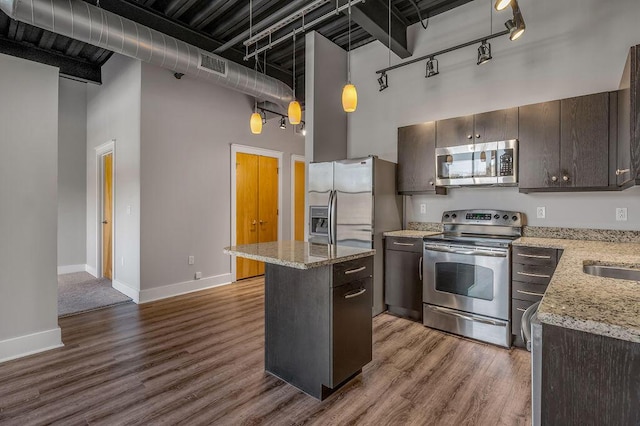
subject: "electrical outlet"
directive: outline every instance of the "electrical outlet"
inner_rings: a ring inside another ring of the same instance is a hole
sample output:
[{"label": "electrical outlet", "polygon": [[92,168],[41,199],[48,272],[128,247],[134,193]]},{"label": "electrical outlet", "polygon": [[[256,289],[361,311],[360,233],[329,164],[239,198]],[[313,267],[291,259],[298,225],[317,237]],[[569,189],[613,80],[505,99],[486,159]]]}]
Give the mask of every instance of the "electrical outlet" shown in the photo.
[{"label": "electrical outlet", "polygon": [[131,213],[131,205],[127,205],[126,211],[127,215],[130,215]]},{"label": "electrical outlet", "polygon": [[188,259],[188,264],[190,265],[194,265],[195,262],[194,257],[195,256],[189,256]]},{"label": "electrical outlet", "polygon": [[426,205],[425,203],[421,203],[420,206],[420,213],[422,214],[426,214]]},{"label": "electrical outlet", "polygon": [[616,208],[616,221],[627,221],[627,208]]},{"label": "electrical outlet", "polygon": [[200,272],[196,272],[195,275],[195,279],[197,280],[202,278],[202,273]]},{"label": "electrical outlet", "polygon": [[124,257],[121,257],[121,266],[124,266],[125,262],[125,261]]},{"label": "electrical outlet", "polygon": [[537,218],[540,219],[544,219],[546,216],[546,208],[544,207],[537,207]]}]

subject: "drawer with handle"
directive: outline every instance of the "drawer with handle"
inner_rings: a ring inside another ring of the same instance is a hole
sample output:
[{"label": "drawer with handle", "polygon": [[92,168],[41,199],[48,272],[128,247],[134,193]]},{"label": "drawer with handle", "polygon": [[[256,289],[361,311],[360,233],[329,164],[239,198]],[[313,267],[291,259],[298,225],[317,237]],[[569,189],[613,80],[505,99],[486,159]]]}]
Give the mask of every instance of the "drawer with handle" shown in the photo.
[{"label": "drawer with handle", "polygon": [[525,282],[515,281],[515,279],[512,283],[512,298],[515,299],[531,301],[535,302],[541,300],[546,290],[547,286],[546,284],[537,284]]},{"label": "drawer with handle", "polygon": [[333,266],[333,280],[332,287],[337,287],[343,284],[373,276],[373,256],[362,258],[335,264]]},{"label": "drawer with handle", "polygon": [[422,238],[400,237],[385,237],[385,249],[390,250],[402,251],[417,252],[422,252],[423,249],[422,244],[423,241]]},{"label": "drawer with handle", "polygon": [[535,301],[521,300],[512,299],[512,334],[519,336],[521,332],[521,322],[522,316],[525,310],[530,306],[535,303]]},{"label": "drawer with handle", "polygon": [[513,263],[517,263],[531,265],[535,265],[553,267],[557,264],[558,258],[558,250],[551,248],[533,247],[513,246],[512,255]]},{"label": "drawer with handle", "polygon": [[532,265],[513,263],[512,268],[512,281],[518,281],[537,284],[548,284],[555,270],[555,267]]}]

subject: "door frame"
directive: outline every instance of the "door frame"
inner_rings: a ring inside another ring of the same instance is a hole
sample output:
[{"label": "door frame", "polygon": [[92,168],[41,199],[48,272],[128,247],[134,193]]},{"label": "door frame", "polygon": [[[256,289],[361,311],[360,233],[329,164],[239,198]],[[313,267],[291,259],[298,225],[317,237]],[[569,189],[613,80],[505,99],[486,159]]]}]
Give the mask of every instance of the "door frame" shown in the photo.
[{"label": "door frame", "polygon": [[[290,167],[291,171],[290,175],[291,189],[291,240],[294,240],[295,232],[295,168],[294,166],[296,161],[305,163],[305,189],[304,193],[306,194],[307,181],[306,170],[306,160],[304,156],[296,154],[291,154],[291,158]],[[306,232],[304,232],[304,239],[306,242],[307,238]],[[304,217],[306,219],[307,214],[305,206]],[[306,220],[303,225],[306,230]],[[306,207],[306,201],[305,204]]]},{"label": "door frame", "polygon": [[[237,153],[251,154],[269,157],[276,158],[278,162],[278,242],[282,240],[283,212],[282,206],[283,200],[283,152],[261,148],[236,144],[231,144],[231,158],[230,163],[231,185],[231,209],[231,246],[236,246],[236,175],[235,171],[236,157]],[[236,282],[236,257],[231,255],[231,274],[232,282]]]},{"label": "door frame", "polygon": [[116,279],[116,259],[115,255],[116,239],[115,227],[116,217],[116,148],[115,139],[113,139],[95,148],[96,170],[97,174],[96,185],[96,214],[95,218],[96,222],[96,242],[97,278],[103,278],[102,251],[102,219],[104,179],[104,174],[102,157],[107,154],[112,153],[112,224],[111,222],[112,229],[112,284]]}]

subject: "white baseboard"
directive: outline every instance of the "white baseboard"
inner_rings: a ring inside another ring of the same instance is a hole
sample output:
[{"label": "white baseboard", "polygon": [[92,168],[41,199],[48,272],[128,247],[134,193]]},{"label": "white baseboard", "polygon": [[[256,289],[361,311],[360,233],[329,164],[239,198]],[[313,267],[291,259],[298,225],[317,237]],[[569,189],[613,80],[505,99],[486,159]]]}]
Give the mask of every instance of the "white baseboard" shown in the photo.
[{"label": "white baseboard", "polygon": [[140,290],[140,301],[136,303],[144,303],[176,296],[201,290],[229,284],[232,282],[232,278],[231,274],[223,274],[204,278],[198,280],[194,280],[177,283],[155,288],[147,289]]},{"label": "white baseboard", "polygon": [[137,304],[140,303],[140,291],[132,287],[127,284],[117,280],[113,279],[112,282],[112,286],[113,288],[129,297]]},{"label": "white baseboard", "polygon": [[57,327],[53,329],[18,337],[0,341],[0,363],[64,346],[61,339],[61,329]]},{"label": "white baseboard", "polygon": [[84,264],[79,264],[75,265],[67,265],[59,266],[57,267],[57,271],[58,275],[72,273],[79,272],[83,272],[87,271],[88,265]]},{"label": "white baseboard", "polygon": [[97,278],[99,277],[99,275],[97,269],[87,264],[86,266],[85,264],[85,271]]}]

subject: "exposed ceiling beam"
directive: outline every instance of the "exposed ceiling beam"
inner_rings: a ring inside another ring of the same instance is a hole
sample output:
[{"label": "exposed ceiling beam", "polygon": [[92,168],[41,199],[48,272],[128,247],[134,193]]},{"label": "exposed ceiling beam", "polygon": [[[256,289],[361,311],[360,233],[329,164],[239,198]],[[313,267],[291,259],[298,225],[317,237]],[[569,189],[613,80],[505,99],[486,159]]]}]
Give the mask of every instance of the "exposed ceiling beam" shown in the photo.
[{"label": "exposed ceiling beam", "polygon": [[22,42],[18,42],[0,37],[0,53],[9,55],[37,62],[56,67],[60,69],[60,74],[77,80],[101,84],[101,69],[99,65],[90,63],[82,60],[71,58],[62,54],[58,54],[48,50],[42,49],[34,45]]},{"label": "exposed ceiling beam", "polygon": [[369,0],[352,7],[352,19],[363,29],[386,46],[389,47],[389,38],[391,39],[391,50],[402,59],[410,57],[412,53],[407,49],[407,39],[406,35],[407,23],[398,13],[391,13],[391,37],[389,37],[389,17],[390,12],[387,2],[382,0]]},{"label": "exposed ceiling beam", "polygon": [[[132,20],[138,23],[149,27],[207,51],[211,52],[222,45],[222,43],[203,33],[187,26],[158,12],[135,3],[125,0],[100,0],[100,6],[104,9]],[[268,75],[278,79],[291,86],[291,75],[290,71],[277,66],[271,63],[267,64]],[[234,49],[229,49],[220,55],[228,60],[251,67],[253,62],[244,62],[244,52]]]}]

